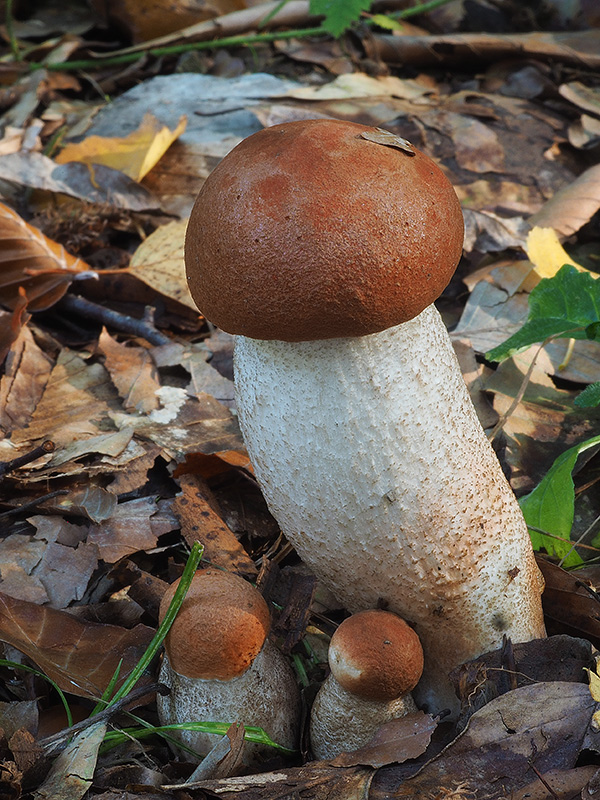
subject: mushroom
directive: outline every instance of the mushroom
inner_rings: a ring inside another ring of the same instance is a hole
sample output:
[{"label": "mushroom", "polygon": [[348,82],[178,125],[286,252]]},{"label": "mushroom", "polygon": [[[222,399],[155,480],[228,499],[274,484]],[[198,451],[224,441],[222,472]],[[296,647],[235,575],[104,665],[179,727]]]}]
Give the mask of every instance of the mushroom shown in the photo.
[{"label": "mushroom", "polygon": [[[270,623],[268,606],[260,593],[250,583],[233,574],[206,568],[195,575],[181,607],[165,639],[165,652],[158,680],[169,687],[170,694],[157,696],[158,717],[162,725],[198,721],[235,722],[262,727],[275,742],[291,749],[296,748],[299,722],[299,692],[293,672],[281,652],[267,639]],[[208,753],[220,736],[193,730],[175,730],[171,733],[178,741],[201,754]],[[272,747],[246,742],[244,759],[249,763],[273,752]],[[161,602],[160,616],[162,620],[177,588],[178,580],[166,592]]]},{"label": "mushroom", "polygon": [[350,611],[384,607],[411,622],[424,646],[425,670],[414,697],[430,711],[459,708],[447,675],[457,665],[500,646],[504,635],[518,642],[544,637],[540,577],[522,513],[473,408],[446,329],[433,303],[451,278],[463,248],[463,220],[457,196],[443,172],[428,157],[399,138],[393,147],[394,136],[366,126],[337,120],[308,120],[269,127],[240,142],[218,165],[201,188],[188,225],[185,253],[189,286],[198,307],[209,320],[236,336],[234,361],[239,421],[255,473],[272,514],[302,559]]},{"label": "mushroom", "polygon": [[331,759],[341,752],[354,750],[367,745],[378,728],[384,723],[418,710],[410,693],[417,683],[423,670],[423,652],[417,635],[402,619],[393,613],[381,610],[365,610],[345,619],[332,636],[328,656],[331,672],[317,693],[311,712],[311,744],[314,755],[319,759]]}]

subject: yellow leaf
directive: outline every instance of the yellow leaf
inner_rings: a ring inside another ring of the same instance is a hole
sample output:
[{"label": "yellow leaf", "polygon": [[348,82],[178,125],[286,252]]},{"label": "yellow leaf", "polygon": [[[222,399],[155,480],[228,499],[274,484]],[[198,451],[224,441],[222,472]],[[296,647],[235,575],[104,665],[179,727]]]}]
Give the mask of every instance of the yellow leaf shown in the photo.
[{"label": "yellow leaf", "polygon": [[187,122],[186,116],[182,116],[175,130],[171,131],[151,114],[146,113],[138,129],[125,137],[112,137],[90,136],[81,142],[66,145],[54,160],[60,164],[76,161],[87,164],[100,164],[121,171],[133,180],[140,181],[158,162],[170,146],[184,132]]},{"label": "yellow leaf", "polygon": [[564,264],[570,264],[580,271],[586,271],[583,267],[575,262],[567,253],[562,246],[554,229],[550,228],[534,227],[528,235],[525,249],[530,261],[534,264],[535,272],[542,278],[549,278],[554,276]]},{"label": "yellow leaf", "polygon": [[588,674],[590,691],[592,697],[596,702],[600,702],[600,676],[595,672],[590,669],[584,668]]}]

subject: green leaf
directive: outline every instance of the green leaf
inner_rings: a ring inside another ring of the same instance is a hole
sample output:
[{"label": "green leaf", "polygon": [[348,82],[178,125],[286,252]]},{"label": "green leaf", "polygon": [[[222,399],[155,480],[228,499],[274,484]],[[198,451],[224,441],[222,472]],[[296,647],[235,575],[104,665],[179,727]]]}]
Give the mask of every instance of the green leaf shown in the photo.
[{"label": "green leaf", "polygon": [[596,338],[597,324],[600,320],[600,280],[595,280],[589,272],[581,272],[569,265],[564,265],[554,277],[541,280],[539,284],[532,290],[529,299],[529,316],[522,328],[502,344],[489,351],[485,357],[492,361],[502,361],[538,342],[542,342],[549,337],[582,339],[589,338]]},{"label": "green leaf", "polygon": [[373,0],[310,0],[310,13],[319,16],[324,16],[323,27],[328,33],[337,38],[354,22],[359,19],[363,11],[368,11],[371,6]]},{"label": "green leaf", "polygon": [[600,443],[600,436],[595,436],[563,452],[554,462],[540,483],[527,495],[520,498],[519,502],[528,526],[534,549],[538,550],[543,549],[550,555],[554,555],[561,559],[565,558],[564,566],[575,566],[581,564],[582,560],[570,542],[570,537],[574,516],[575,493],[572,472],[580,453]]},{"label": "green leaf", "polygon": [[586,407],[584,408],[594,407],[600,405],[600,382],[596,382],[591,384],[576,397],[573,404],[578,407]]}]

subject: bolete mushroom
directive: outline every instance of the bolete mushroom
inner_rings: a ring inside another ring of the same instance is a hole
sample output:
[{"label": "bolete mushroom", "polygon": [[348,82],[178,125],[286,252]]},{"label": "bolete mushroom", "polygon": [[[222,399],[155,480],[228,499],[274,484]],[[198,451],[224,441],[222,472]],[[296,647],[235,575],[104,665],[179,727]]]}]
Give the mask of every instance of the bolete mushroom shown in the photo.
[{"label": "bolete mushroom", "polygon": [[273,515],[303,560],[351,611],[384,606],[412,623],[425,652],[425,671],[414,697],[431,711],[458,707],[447,674],[460,663],[497,648],[505,635],[517,642],[544,636],[539,573],[522,513],[475,413],[445,326],[433,303],[451,278],[462,251],[463,221],[457,196],[443,172],[424,154],[376,128],[335,120],[308,120],[266,128],[243,141],[222,160],[203,185],[193,209],[187,232],[185,253],[190,290],[201,312],[215,324],[237,335],[234,360],[239,420],[256,476]]},{"label": "bolete mushroom", "polygon": [[345,619],[332,636],[328,656],[331,672],[319,689],[312,707],[310,732],[313,754],[320,759],[331,759],[341,752],[354,750],[366,745],[382,724],[418,710],[410,693],[421,676],[423,668],[423,652],[417,635],[402,619],[393,613],[381,610],[365,610]]},{"label": "bolete mushroom", "polygon": [[[165,653],[158,680],[170,688],[170,694],[156,696],[160,724],[210,721],[231,723],[235,722],[262,727],[276,743],[292,749],[297,746],[299,719],[299,692],[293,672],[282,654],[267,638],[270,626],[269,609],[260,592],[245,580],[233,574],[213,569],[205,569],[195,575],[181,607],[165,639]],[[207,753],[218,739],[218,735],[191,730],[175,730],[171,733],[177,740],[201,754]],[[244,759],[249,763],[274,752],[271,747],[246,742]],[[178,580],[166,592],[161,603],[160,616],[162,621],[177,586]]]}]

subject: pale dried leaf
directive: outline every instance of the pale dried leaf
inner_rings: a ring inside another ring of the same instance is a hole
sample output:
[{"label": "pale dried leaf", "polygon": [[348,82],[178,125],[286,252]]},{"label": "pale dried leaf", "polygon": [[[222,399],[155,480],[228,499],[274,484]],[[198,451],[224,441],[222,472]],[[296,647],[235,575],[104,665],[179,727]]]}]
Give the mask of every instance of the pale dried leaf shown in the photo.
[{"label": "pale dried leaf", "polygon": [[52,369],[52,362],[43,352],[34,340],[30,328],[23,326],[18,337],[11,347],[6,359],[4,373],[0,379],[0,428],[5,434],[27,425],[42,395]]},{"label": "pale dried leaf", "polygon": [[30,152],[21,152],[0,157],[0,179],[24,187],[29,187],[66,195],[94,204],[104,204],[133,211],[144,211],[157,210],[160,204],[147,190],[120,172],[100,165],[92,169],[87,165],[76,162],[60,165],[40,153]]},{"label": "pale dried leaf", "polygon": [[185,275],[185,268],[183,250],[187,221],[180,221],[170,223],[159,228],[140,245],[132,257],[129,268],[129,272],[158,292],[196,311],[197,308],[189,292]]},{"label": "pale dried leaf", "polygon": [[156,393],[160,386],[158,375],[148,350],[142,347],[128,346],[119,343],[103,328],[98,341],[98,350],[105,355],[105,365],[118,391],[126,410],[145,414],[157,408],[159,404]]},{"label": "pale dried leaf", "polygon": [[49,773],[42,784],[33,794],[34,800],[80,800],[84,795],[90,789],[96,766],[99,748],[105,736],[107,726],[105,722],[97,722],[75,736],[55,760]]},{"label": "pale dried leaf", "polygon": [[566,237],[576,232],[591,219],[600,207],[600,165],[595,165],[588,169],[569,185],[555,194],[542,208],[528,219],[529,225],[545,228],[554,228],[561,236]]},{"label": "pale dried leaf", "polygon": [[[40,440],[52,439],[59,448],[70,443],[90,438],[99,434],[101,420],[107,420],[109,409],[119,407],[114,388],[107,372],[100,364],[88,363],[76,353],[65,348],[60,353],[46,385],[43,395],[35,410],[32,420],[28,428],[15,431],[12,438],[15,444]],[[59,458],[61,453],[55,452],[55,458]]]}]

